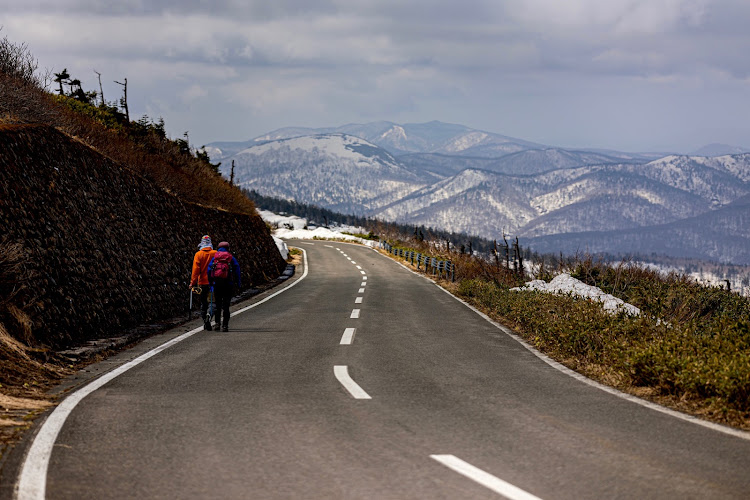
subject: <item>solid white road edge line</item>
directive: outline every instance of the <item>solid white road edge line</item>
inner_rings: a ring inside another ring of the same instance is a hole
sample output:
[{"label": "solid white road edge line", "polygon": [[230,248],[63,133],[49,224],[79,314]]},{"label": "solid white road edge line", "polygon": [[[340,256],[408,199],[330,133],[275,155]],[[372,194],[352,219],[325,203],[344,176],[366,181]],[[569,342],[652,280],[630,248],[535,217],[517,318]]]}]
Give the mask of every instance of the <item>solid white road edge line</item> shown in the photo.
[{"label": "solid white road edge line", "polygon": [[[112,371],[105,374],[90,383],[67,396],[53,411],[42,424],[25,458],[16,488],[16,500],[45,500],[46,490],[47,469],[55,441],[68,416],[81,400],[113,379],[157,354],[203,330],[203,325],[173,339],[145,353]],[[303,253],[304,271],[300,278],[289,285],[258,302],[234,312],[230,316],[235,316],[260,305],[295,286],[308,275],[308,263],[305,249],[301,249]]]},{"label": "solid white road edge line", "polygon": [[478,483],[494,492],[512,500],[540,500],[539,498],[472,465],[452,455],[430,455],[431,458],[451,469]]},{"label": "solid white road edge line", "polygon": [[348,367],[343,365],[336,365],[334,368],[334,373],[337,379],[355,399],[371,399],[371,397],[357,384],[352,380],[348,373]]},{"label": "solid white road edge line", "polygon": [[504,326],[498,323],[482,312],[465,301],[451,293],[439,285],[433,280],[378,252],[378,254],[402,267],[411,273],[432,283],[440,290],[464,305],[523,346],[538,358],[557,370],[579,381],[620,398],[678,419],[698,425],[728,435],[750,441],[750,432],[740,430],[697,418],[620,391],[614,388],[596,382],[550,358],[529,344],[523,339]]},{"label": "solid white road edge line", "polygon": [[353,341],[353,340],[356,330],[355,328],[346,328],[340,342],[341,345],[351,345]]},{"label": "solid white road edge line", "polygon": [[350,319],[356,319],[360,317],[360,309],[353,309],[350,316]]}]

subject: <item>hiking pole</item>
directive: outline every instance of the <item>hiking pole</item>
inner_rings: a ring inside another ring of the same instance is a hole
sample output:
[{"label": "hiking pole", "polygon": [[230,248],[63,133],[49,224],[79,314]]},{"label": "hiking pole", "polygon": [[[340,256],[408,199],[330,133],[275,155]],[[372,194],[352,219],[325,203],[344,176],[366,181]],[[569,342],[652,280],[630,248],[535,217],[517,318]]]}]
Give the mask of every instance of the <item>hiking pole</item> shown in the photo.
[{"label": "hiking pole", "polygon": [[191,316],[193,304],[193,289],[192,286],[189,290],[189,301],[188,318],[188,322],[191,318]]},{"label": "hiking pole", "polygon": [[202,290],[200,286],[191,286],[190,290],[189,307],[188,316],[188,320],[190,320],[192,316],[193,300],[193,295],[194,293],[200,295]]}]

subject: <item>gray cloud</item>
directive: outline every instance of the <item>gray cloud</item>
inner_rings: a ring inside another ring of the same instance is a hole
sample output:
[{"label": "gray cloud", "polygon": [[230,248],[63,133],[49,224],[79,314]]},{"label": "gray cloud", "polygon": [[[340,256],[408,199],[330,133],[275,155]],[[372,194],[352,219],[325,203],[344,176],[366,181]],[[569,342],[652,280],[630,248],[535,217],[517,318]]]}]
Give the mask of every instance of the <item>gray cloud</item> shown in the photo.
[{"label": "gray cloud", "polygon": [[[705,142],[724,141],[746,144],[750,62],[745,56],[750,46],[746,25],[750,17],[750,5],[740,0],[602,0],[375,1],[305,0],[251,1],[141,1],[101,2],[93,0],[2,2],[4,35],[28,43],[44,67],[67,68],[93,89],[93,68],[111,79],[129,77],[136,112],[163,116],[174,136],[189,128],[197,141],[244,139],[287,124],[322,126],[376,119],[400,121],[445,120],[553,144],[638,149],[693,149]],[[119,89],[108,82],[104,92],[113,98]],[[723,127],[709,126],[721,119]]]}]

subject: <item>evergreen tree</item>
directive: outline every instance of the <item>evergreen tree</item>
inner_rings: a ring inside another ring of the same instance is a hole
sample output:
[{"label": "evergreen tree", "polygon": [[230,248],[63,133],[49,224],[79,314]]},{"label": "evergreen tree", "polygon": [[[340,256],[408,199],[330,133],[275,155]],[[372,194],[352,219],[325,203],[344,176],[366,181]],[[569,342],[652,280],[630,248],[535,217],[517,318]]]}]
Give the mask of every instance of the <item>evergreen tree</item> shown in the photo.
[{"label": "evergreen tree", "polygon": [[59,84],[59,95],[65,95],[64,91],[63,84],[67,84],[70,78],[70,74],[68,72],[66,67],[59,73],[54,73],[55,78],[53,81]]},{"label": "evergreen tree", "polygon": [[200,160],[212,170],[215,174],[219,175],[219,169],[221,162],[214,164],[211,163],[208,153],[205,150],[205,145],[200,149],[196,151],[196,157]]}]

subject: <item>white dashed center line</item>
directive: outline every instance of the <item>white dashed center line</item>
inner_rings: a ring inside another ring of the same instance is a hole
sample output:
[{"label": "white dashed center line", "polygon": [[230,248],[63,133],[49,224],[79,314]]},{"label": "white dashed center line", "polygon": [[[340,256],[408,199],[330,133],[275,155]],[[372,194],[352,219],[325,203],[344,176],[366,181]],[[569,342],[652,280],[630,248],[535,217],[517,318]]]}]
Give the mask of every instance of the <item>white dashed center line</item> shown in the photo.
[{"label": "white dashed center line", "polygon": [[452,455],[431,455],[432,458],[458,473],[463,475],[484,486],[492,491],[512,500],[542,500],[537,497],[482,470]]},{"label": "white dashed center line", "polygon": [[364,293],[365,289],[366,288],[360,288],[358,291],[359,294]]},{"label": "white dashed center line", "polygon": [[340,342],[341,345],[348,345],[352,344],[356,329],[354,328],[346,328]]},{"label": "white dashed center line", "polygon": [[350,319],[356,319],[360,317],[360,309],[353,309],[351,313]]},{"label": "white dashed center line", "polygon": [[352,380],[348,373],[348,366],[338,365],[334,367],[334,374],[339,381],[355,399],[371,399],[371,397],[358,385]]},{"label": "white dashed center line", "polygon": [[363,301],[363,297],[356,297],[355,302],[357,304],[361,304]]}]

